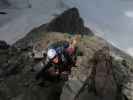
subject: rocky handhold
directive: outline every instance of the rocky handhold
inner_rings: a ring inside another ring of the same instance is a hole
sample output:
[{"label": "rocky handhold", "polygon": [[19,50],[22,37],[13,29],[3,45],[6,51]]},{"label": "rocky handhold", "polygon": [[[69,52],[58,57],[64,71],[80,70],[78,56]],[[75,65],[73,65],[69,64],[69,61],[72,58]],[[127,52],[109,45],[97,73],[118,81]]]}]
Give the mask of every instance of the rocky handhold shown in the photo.
[{"label": "rocky handhold", "polygon": [[77,8],[72,8],[70,9],[65,11],[60,15],[54,19],[49,23],[47,27],[47,31],[56,32],[62,32],[62,33],[66,32],[76,34],[74,33],[84,34],[93,35],[92,31],[86,27],[85,28],[84,23],[81,17],[80,16]]}]

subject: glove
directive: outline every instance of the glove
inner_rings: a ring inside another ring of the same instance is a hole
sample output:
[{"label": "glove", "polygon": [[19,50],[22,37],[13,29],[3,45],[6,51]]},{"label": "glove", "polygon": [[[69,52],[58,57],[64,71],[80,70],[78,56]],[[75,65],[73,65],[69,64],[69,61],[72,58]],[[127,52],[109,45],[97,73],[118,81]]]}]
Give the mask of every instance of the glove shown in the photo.
[{"label": "glove", "polygon": [[68,79],[68,75],[70,74],[66,71],[62,71],[64,72],[61,72],[60,78],[65,81],[69,80]]}]

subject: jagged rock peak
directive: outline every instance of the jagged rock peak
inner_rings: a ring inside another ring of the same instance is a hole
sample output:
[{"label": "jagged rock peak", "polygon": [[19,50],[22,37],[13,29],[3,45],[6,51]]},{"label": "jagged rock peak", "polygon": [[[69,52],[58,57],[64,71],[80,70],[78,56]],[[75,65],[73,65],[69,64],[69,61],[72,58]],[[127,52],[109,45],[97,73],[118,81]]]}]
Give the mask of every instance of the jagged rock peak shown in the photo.
[{"label": "jagged rock peak", "polygon": [[60,32],[77,33],[84,34],[93,35],[92,31],[84,26],[84,22],[82,18],[80,16],[79,12],[77,8],[72,8],[70,9],[69,9],[65,11],[60,15],[54,19],[48,24],[47,29],[49,31]]}]

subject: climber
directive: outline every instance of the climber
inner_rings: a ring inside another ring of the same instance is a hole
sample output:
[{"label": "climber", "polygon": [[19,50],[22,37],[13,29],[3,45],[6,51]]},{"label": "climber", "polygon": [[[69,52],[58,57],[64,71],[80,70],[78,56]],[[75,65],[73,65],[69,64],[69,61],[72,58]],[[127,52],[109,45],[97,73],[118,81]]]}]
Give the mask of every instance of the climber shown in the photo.
[{"label": "climber", "polygon": [[56,80],[61,79],[66,80],[68,79],[68,75],[69,75],[71,71],[71,67],[74,66],[75,66],[76,60],[76,41],[77,43],[76,39],[74,39],[70,42],[66,41],[59,41],[50,45],[48,48],[47,55],[47,62],[46,60],[45,65],[41,71],[37,74],[36,78],[38,79],[42,77],[43,78],[50,80]]}]

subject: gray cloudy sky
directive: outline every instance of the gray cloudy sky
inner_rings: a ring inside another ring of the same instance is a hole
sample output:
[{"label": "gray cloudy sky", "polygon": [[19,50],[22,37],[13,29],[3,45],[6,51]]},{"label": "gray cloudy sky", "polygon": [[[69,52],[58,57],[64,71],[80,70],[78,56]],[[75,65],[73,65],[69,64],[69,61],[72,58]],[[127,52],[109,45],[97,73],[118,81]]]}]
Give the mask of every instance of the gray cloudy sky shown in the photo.
[{"label": "gray cloudy sky", "polygon": [[86,25],[90,27],[94,30],[102,34],[99,35],[102,35],[107,39],[112,42],[119,47],[125,50],[129,53],[133,55],[133,18],[133,0],[66,0],[63,1],[67,2],[65,3],[69,5],[78,7],[82,16],[85,20],[86,21]]}]

